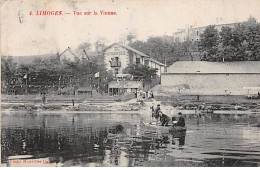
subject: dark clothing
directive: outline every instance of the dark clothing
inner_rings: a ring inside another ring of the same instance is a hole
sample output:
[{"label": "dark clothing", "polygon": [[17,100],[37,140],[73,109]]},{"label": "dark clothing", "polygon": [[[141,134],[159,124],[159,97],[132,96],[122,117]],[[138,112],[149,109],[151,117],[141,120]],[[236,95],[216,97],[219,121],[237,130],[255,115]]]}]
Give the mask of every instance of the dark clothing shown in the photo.
[{"label": "dark clothing", "polygon": [[160,110],[161,111],[160,107],[157,106],[154,112],[154,116],[156,119],[160,117],[159,114]]},{"label": "dark clothing", "polygon": [[176,126],[179,126],[184,127],[185,125],[185,120],[183,116],[180,116]]},{"label": "dark clothing", "polygon": [[163,114],[162,115],[161,117],[160,115],[160,121],[163,123],[160,125],[164,126],[167,126],[169,121],[170,121],[170,119],[167,115]]},{"label": "dark clothing", "polygon": [[42,100],[43,104],[47,103],[46,102],[46,97],[47,96],[43,95]]},{"label": "dark clothing", "polygon": [[152,109],[152,117],[155,117],[155,111],[153,106],[149,109]]}]

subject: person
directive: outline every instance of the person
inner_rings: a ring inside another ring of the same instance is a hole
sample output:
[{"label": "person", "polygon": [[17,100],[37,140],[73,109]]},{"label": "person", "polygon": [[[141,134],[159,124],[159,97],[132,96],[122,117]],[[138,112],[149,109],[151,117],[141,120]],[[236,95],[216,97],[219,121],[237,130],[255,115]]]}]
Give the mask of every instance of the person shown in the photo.
[{"label": "person", "polygon": [[176,120],[177,114],[177,110],[174,106],[171,110],[172,124],[173,122],[173,124],[177,122]]},{"label": "person", "polygon": [[74,99],[72,99],[72,104],[74,108]]},{"label": "person", "polygon": [[185,125],[185,121],[184,117],[183,117],[181,112],[179,112],[178,115],[179,115],[179,119],[176,125],[177,126],[179,126],[184,127]]},{"label": "person", "polygon": [[168,124],[170,120],[169,115],[168,117],[165,113],[164,115],[160,110],[160,117],[161,125],[164,126],[168,126]]},{"label": "person", "polygon": [[46,97],[44,92],[42,99],[43,104],[47,103],[46,102]]},{"label": "person", "polygon": [[160,116],[159,113],[161,112],[160,105],[161,104],[158,104],[154,111],[154,116],[156,120],[156,125],[158,125],[158,120]]},{"label": "person", "polygon": [[150,108],[152,112],[150,113],[152,113],[150,119],[150,123],[151,125],[153,120],[154,114],[154,107],[152,105]]},{"label": "person", "polygon": [[135,98],[137,98],[137,92],[134,92]]},{"label": "person", "polygon": [[151,98],[154,98],[153,92],[152,91],[150,92]]},{"label": "person", "polygon": [[155,117],[155,113],[154,106],[151,106],[150,108],[152,111],[152,117]]}]

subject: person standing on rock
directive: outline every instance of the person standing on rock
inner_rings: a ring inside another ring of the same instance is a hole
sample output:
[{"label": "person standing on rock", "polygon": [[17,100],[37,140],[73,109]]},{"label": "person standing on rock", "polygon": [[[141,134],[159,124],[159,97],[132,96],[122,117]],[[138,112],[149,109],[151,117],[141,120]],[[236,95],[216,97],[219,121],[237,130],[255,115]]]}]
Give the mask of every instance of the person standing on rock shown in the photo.
[{"label": "person standing on rock", "polygon": [[160,104],[158,104],[154,112],[154,116],[156,120],[156,125],[158,125],[158,123],[160,115],[161,109],[160,108]]},{"label": "person standing on rock", "polygon": [[184,117],[183,117],[181,112],[179,112],[178,115],[179,115],[179,119],[176,125],[176,126],[185,127],[185,121]]}]

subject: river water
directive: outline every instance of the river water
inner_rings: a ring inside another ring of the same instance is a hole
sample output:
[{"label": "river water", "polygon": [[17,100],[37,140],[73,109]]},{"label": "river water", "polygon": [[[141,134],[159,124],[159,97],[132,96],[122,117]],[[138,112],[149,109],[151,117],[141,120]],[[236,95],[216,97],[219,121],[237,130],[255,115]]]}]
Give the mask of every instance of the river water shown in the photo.
[{"label": "river water", "polygon": [[186,122],[187,129],[186,133],[169,133],[155,128],[151,129],[141,123],[150,121],[150,117],[138,114],[76,114],[72,113],[60,114],[44,114],[32,115],[16,112],[18,113],[2,114],[1,144],[2,148],[1,162],[10,165],[8,160],[13,156],[19,156],[25,160],[28,155],[30,160],[36,160],[47,159],[50,163],[62,166],[154,166],[253,166],[260,166],[260,128],[251,126],[260,119],[260,114],[243,115],[231,114],[215,114],[201,115],[198,117],[194,115],[184,115]]}]

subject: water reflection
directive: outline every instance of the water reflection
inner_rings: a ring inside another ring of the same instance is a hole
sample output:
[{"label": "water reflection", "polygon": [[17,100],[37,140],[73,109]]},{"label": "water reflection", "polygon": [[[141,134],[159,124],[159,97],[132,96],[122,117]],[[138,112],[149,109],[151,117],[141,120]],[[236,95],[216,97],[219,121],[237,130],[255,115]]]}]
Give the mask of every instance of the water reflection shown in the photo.
[{"label": "water reflection", "polygon": [[49,162],[65,166],[259,166],[260,160],[260,135],[259,128],[250,126],[259,120],[259,115],[227,115],[205,114],[199,116],[193,115],[184,115],[188,128],[187,132],[177,133],[166,133],[157,129],[150,129],[143,125],[141,121],[150,122],[149,118],[136,114],[67,114],[39,115],[35,116],[18,113],[2,115],[2,162],[7,162],[12,156],[19,155],[31,155],[30,159],[37,159],[48,158]]}]

